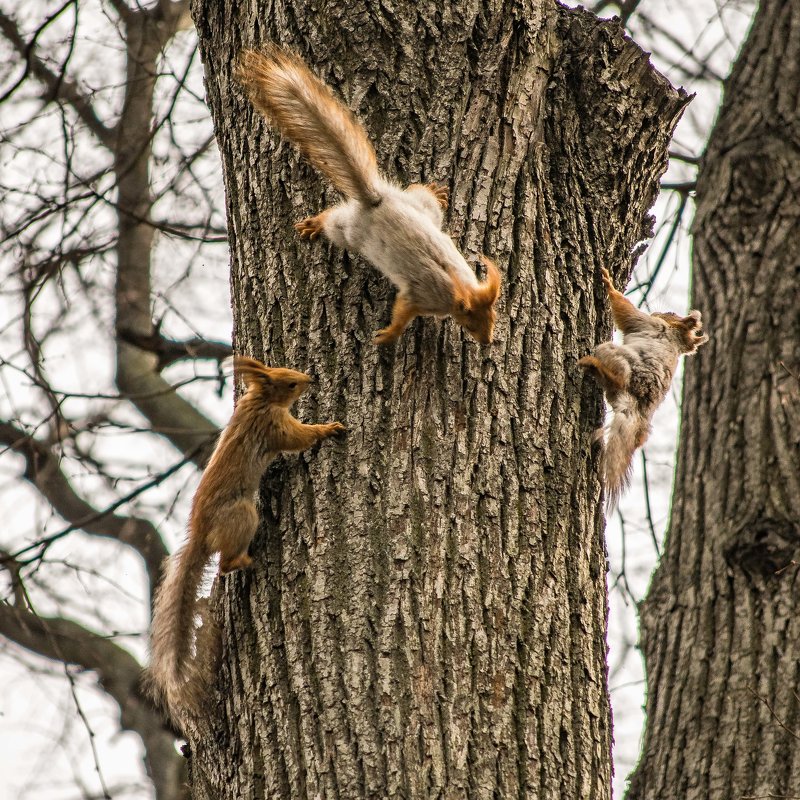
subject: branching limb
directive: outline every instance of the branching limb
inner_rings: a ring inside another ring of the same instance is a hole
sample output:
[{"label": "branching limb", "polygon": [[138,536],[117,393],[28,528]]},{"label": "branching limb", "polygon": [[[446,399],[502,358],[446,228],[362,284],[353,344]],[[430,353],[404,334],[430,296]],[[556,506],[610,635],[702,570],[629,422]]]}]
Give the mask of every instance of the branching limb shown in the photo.
[{"label": "branching limb", "polygon": [[153,780],[159,800],[179,800],[185,767],[183,760],[174,750],[174,735],[166,729],[158,714],[139,690],[141,666],[132,655],[112,641],[68,619],[41,617],[17,604],[0,603],[0,635],[43,657],[96,672],[101,686],[119,705],[121,726],[140,735],[145,746],[147,770]]},{"label": "branching limb", "polygon": [[163,336],[156,329],[150,335],[144,335],[128,330],[119,330],[118,334],[121,339],[141,349],[154,353],[158,356],[158,371],[177,361],[187,359],[203,359],[214,360],[219,363],[233,354],[233,348],[228,344],[223,342],[206,340],[200,337],[182,341],[173,340]]},{"label": "branching limb", "polygon": [[24,478],[37,488],[57,513],[70,523],[69,530],[81,529],[90,534],[115,539],[134,548],[143,560],[150,580],[151,590],[156,586],[160,572],[160,566],[167,552],[155,526],[147,520],[133,516],[122,516],[113,513],[113,506],[103,512],[95,508],[78,495],[61,469],[57,457],[49,447],[9,422],[0,422],[0,442],[25,458]]},{"label": "branching limb", "polygon": [[70,105],[101,143],[109,149],[113,149],[115,138],[115,130],[104,124],[100,119],[88,98],[84,96],[74,82],[64,75],[59,75],[52,71],[45,62],[34,54],[32,45],[36,42],[26,42],[13,18],[0,11],[0,32],[28,64],[26,69],[42,83],[48,92],[46,99],[63,101]]}]

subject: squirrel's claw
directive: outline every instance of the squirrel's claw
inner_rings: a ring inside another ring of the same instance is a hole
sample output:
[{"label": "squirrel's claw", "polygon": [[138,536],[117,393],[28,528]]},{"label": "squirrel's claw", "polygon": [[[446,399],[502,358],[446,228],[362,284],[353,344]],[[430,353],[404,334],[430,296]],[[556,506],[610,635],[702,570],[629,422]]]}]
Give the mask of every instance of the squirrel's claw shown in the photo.
[{"label": "squirrel's claw", "polygon": [[339,422],[333,422],[328,425],[329,432],[328,433],[329,436],[341,437],[345,435],[348,430],[346,426]]},{"label": "squirrel's claw", "polygon": [[426,187],[434,196],[443,210],[447,210],[448,207],[449,191],[446,187],[441,186],[434,182],[430,182]]},{"label": "squirrel's claw", "polygon": [[615,288],[610,274],[608,270],[604,266],[601,269],[601,274],[603,282],[608,288]]},{"label": "squirrel's claw", "polygon": [[308,217],[294,224],[294,227],[302,238],[307,238],[312,241],[318,237],[323,231],[323,224],[319,217]]}]

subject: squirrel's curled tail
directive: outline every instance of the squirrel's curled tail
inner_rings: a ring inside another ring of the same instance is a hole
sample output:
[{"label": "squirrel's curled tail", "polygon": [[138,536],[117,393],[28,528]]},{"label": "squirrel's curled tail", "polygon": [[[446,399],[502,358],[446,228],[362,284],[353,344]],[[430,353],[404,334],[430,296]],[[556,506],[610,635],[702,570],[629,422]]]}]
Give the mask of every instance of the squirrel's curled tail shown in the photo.
[{"label": "squirrel's curled tail", "polygon": [[167,564],[165,575],[156,592],[151,631],[151,660],[145,678],[149,693],[171,713],[178,709],[196,713],[207,691],[214,668],[217,636],[210,613],[206,613],[206,602],[198,602],[198,593],[209,558],[202,541],[197,537],[190,537],[187,543],[171,556]]},{"label": "squirrel's curled tail", "polygon": [[375,151],[363,128],[348,109],[335,98],[328,86],[316,77],[298,57],[274,45],[269,45],[263,52],[243,51],[236,76],[246,89],[255,107],[276,126],[285,137],[293,142],[315,167],[328,177],[337,189],[347,196],[367,205],[378,205],[381,200],[381,179],[378,171]]},{"label": "squirrel's curled tail", "polygon": [[616,506],[622,493],[628,488],[631,479],[633,454],[637,448],[642,446],[649,436],[650,428],[649,420],[643,416],[634,397],[626,393],[617,397],[613,405],[613,417],[608,427],[603,456],[604,466],[606,503],[609,510]]}]

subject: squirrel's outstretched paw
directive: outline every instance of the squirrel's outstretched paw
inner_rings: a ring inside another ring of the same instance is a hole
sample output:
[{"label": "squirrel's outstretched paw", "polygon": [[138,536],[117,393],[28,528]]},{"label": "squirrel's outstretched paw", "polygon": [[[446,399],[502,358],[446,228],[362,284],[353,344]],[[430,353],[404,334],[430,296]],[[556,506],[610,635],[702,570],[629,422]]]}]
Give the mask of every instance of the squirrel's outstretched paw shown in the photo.
[{"label": "squirrel's outstretched paw", "polygon": [[617,291],[614,285],[610,274],[606,268],[602,266],[601,271],[602,279],[604,284],[609,291]]},{"label": "squirrel's outstretched paw", "polygon": [[326,436],[333,436],[340,437],[347,433],[347,428],[342,423],[338,422],[335,422],[326,424]]},{"label": "squirrel's outstretched paw", "polygon": [[447,210],[448,207],[449,191],[446,187],[441,186],[434,182],[430,182],[426,187],[434,196],[443,210]]},{"label": "squirrel's outstretched paw", "polygon": [[318,216],[306,218],[294,224],[294,227],[298,232],[301,238],[307,238],[313,240],[323,233],[323,221],[320,214]]}]

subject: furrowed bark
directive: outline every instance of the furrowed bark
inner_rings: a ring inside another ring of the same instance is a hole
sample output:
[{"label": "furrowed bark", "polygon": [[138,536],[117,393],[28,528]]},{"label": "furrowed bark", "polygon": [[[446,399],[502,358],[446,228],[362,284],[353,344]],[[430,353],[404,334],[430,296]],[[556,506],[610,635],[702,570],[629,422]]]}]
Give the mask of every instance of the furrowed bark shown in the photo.
[{"label": "furrowed bark", "polygon": [[[263,485],[264,529],[255,542],[255,569],[224,579],[218,609],[224,628],[224,658],[209,715],[189,732],[195,797],[608,797],[610,793],[610,717],[606,684],[605,563],[597,463],[589,441],[601,415],[600,393],[580,375],[575,362],[610,331],[600,288],[599,266],[628,271],[635,246],[651,232],[647,214],[665,166],[669,137],[687,99],[653,71],[644,54],[612,23],[547,2],[510,5],[400,2],[391,8],[362,2],[280,3],[239,9],[213,0],[196,0],[193,7],[225,174],[230,231],[235,332],[239,350],[316,375],[316,386],[298,412],[307,421],[341,419],[350,428],[346,441],[275,463]],[[393,290],[373,268],[354,256],[296,238],[291,223],[335,201],[334,191],[257,117],[231,75],[239,51],[271,40],[294,47],[364,121],[385,171],[403,183],[438,180],[452,192],[447,227],[473,263],[481,251],[497,258],[504,280],[494,346],[480,349],[450,321],[417,320],[396,346],[379,350],[369,340],[389,318]]]}]

